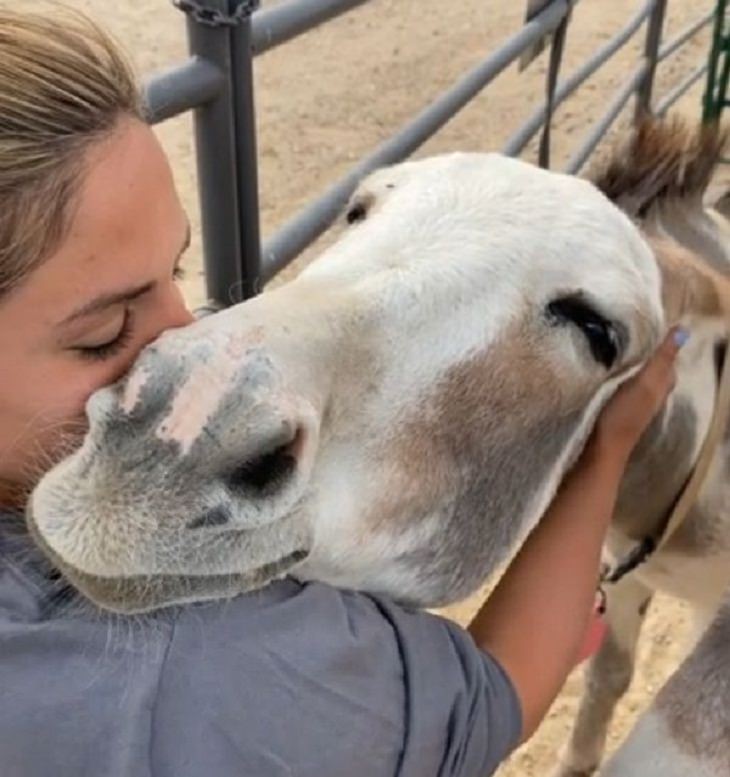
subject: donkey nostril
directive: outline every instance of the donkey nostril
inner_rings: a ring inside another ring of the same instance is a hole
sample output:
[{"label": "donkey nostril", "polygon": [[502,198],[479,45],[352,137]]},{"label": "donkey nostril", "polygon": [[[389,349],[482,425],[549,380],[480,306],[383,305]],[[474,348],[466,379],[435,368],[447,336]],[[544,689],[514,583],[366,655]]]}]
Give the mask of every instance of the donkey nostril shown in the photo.
[{"label": "donkey nostril", "polygon": [[235,491],[242,491],[250,495],[252,492],[258,496],[270,495],[283,485],[293,474],[297,465],[296,451],[298,447],[300,432],[296,433],[293,439],[253,458],[243,464],[228,476],[227,481],[228,487]]},{"label": "donkey nostril", "polygon": [[276,490],[293,473],[296,466],[296,459],[292,454],[288,445],[258,457],[247,462],[235,470],[228,478],[228,484],[231,489],[238,491],[242,490],[263,495],[269,494]]}]

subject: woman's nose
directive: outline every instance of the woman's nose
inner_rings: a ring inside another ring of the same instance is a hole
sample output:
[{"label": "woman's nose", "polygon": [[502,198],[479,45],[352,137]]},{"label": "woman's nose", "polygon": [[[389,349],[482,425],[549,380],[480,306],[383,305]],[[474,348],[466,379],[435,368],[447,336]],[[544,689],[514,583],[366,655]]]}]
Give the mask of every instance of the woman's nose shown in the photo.
[{"label": "woman's nose", "polygon": [[173,285],[169,292],[167,302],[164,309],[164,314],[167,320],[164,327],[166,329],[176,328],[185,326],[193,322],[195,318],[193,314],[188,308],[184,300],[181,289],[176,285]]},{"label": "woman's nose", "polygon": [[146,335],[146,344],[156,339],[165,331],[186,326],[195,320],[193,313],[187,307],[183,298],[182,293],[177,285],[170,284],[160,295],[155,305],[152,325]]}]

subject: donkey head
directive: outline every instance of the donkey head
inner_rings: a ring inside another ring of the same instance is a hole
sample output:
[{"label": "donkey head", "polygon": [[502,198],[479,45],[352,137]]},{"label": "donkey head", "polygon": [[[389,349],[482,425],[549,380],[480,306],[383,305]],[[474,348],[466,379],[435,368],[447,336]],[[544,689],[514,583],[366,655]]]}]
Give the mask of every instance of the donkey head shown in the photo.
[{"label": "donkey head", "polygon": [[502,559],[516,538],[534,525],[582,445],[603,402],[647,357],[665,329],[661,274],[654,252],[634,224],[590,183],[492,154],[453,154],[399,165],[374,173],[352,197],[340,238],[295,281],[181,330],[169,332],[146,349],[126,379],[93,395],[88,404],[89,430],[83,446],[45,475],[29,501],[28,521],[40,544],[74,584],[100,605],[136,612],[169,603],[232,595],[286,574],[384,593],[417,605],[440,605],[470,593]]}]

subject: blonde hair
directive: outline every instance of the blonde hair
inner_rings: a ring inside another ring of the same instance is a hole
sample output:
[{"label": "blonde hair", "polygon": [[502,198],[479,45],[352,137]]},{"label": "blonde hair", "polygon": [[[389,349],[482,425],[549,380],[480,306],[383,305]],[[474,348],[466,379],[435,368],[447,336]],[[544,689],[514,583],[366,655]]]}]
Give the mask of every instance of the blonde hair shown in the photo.
[{"label": "blonde hair", "polygon": [[83,169],[83,155],[90,145],[105,137],[125,114],[142,119],[140,93],[130,66],[110,37],[84,15],[66,10],[19,12],[0,8],[0,299],[14,288],[54,250],[63,238],[73,211],[74,197]]}]

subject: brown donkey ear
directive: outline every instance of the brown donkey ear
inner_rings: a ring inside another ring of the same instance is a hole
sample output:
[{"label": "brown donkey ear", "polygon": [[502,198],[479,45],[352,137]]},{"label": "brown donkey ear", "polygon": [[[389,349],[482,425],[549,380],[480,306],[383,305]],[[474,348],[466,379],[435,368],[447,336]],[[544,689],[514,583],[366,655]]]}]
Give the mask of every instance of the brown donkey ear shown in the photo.
[{"label": "brown donkey ear", "polygon": [[673,325],[685,318],[697,318],[724,319],[730,329],[730,276],[726,277],[715,270],[694,253],[684,248],[672,240],[653,236],[645,236],[653,251],[659,267],[662,279],[662,301],[668,324]]}]

